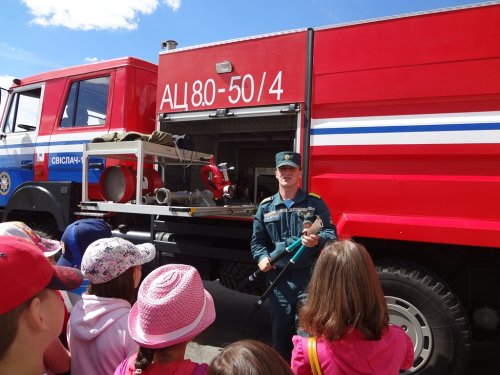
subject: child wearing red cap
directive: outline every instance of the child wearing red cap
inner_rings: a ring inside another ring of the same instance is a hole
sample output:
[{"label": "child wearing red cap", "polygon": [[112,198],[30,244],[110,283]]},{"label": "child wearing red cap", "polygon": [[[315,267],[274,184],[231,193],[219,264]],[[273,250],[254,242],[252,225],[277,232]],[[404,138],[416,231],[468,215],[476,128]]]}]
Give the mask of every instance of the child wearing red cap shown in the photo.
[{"label": "child wearing red cap", "polygon": [[79,270],[54,266],[49,262],[37,246],[25,239],[13,236],[0,236],[0,282],[3,286],[0,290],[0,333],[0,374],[42,374],[44,370],[43,361],[44,352],[57,337],[62,328],[64,311],[62,302],[55,290],[72,290],[78,287],[82,281],[82,275]]},{"label": "child wearing red cap", "polygon": [[[0,224],[0,236],[14,236],[26,239],[36,245],[43,254],[54,265],[57,257],[61,253],[64,246],[64,242],[41,237],[31,228],[23,222],[19,221],[7,221]],[[65,291],[57,291],[61,299],[65,302],[64,315],[64,321],[61,332],[59,336],[60,343],[54,342],[48,349],[44,357],[44,361],[48,368],[48,375],[51,375],[51,369],[56,373],[63,373],[69,371],[70,363],[70,354],[67,349],[66,332],[66,328],[72,306],[70,295]],[[71,295],[76,296],[73,292]]]}]

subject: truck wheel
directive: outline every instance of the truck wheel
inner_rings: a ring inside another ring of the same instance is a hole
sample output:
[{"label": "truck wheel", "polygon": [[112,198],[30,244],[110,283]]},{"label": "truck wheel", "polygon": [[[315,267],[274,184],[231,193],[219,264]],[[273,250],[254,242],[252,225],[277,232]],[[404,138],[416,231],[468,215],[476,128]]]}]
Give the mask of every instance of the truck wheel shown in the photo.
[{"label": "truck wheel", "polygon": [[241,263],[229,261],[222,261],[220,269],[219,282],[225,287],[245,293],[256,295],[261,295],[266,289],[263,276],[252,282],[244,282],[256,269],[256,265],[245,263]]},{"label": "truck wheel", "polygon": [[390,322],[404,328],[413,341],[414,347],[414,366],[406,373],[431,375],[436,374],[451,374],[458,375],[466,372],[469,361],[470,347],[470,332],[466,312],[454,294],[440,281],[436,277],[413,266],[402,264],[385,263],[377,265],[377,270],[384,292],[388,306]]},{"label": "truck wheel", "polygon": [[38,220],[34,221],[28,221],[26,224],[32,229],[41,237],[50,239],[59,240],[61,235],[58,229],[56,224],[51,222],[44,222]]}]

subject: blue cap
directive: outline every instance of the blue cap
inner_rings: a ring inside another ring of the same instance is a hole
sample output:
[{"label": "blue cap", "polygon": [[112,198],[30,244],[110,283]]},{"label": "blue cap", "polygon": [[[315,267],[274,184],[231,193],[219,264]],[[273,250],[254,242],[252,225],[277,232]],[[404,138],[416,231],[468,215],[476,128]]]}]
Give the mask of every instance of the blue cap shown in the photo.
[{"label": "blue cap", "polygon": [[108,238],[112,236],[111,229],[107,223],[100,219],[82,219],[71,223],[65,230],[60,240],[64,243],[64,252],[57,262],[58,265],[80,268],[83,255],[88,246],[95,241],[102,238]]},{"label": "blue cap", "polygon": [[301,155],[295,152],[283,151],[285,152],[281,152],[277,153],[275,158],[276,160],[276,168],[287,165],[296,168],[300,168],[301,160]]}]

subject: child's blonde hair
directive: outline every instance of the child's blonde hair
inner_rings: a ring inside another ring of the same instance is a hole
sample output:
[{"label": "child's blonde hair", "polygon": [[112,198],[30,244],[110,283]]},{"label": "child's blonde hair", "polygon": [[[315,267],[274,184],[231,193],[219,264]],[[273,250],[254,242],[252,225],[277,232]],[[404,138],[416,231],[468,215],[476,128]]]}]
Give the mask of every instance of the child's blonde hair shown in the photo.
[{"label": "child's blonde hair", "polygon": [[379,340],[388,326],[388,315],[386,303],[380,282],[377,275],[375,267],[369,254],[363,246],[350,240],[331,241],[326,244],[317,261],[308,288],[308,297],[306,302],[299,312],[299,319],[301,328],[313,336],[322,336],[329,340],[337,340],[341,338],[352,328],[356,328],[362,331],[368,340]]},{"label": "child's blonde hair", "polygon": [[247,339],[234,342],[223,349],[221,353],[212,361],[208,371],[208,375],[233,375],[231,374],[246,375],[258,374],[261,375],[293,375],[289,364],[281,357],[279,353],[267,344],[255,340]]}]

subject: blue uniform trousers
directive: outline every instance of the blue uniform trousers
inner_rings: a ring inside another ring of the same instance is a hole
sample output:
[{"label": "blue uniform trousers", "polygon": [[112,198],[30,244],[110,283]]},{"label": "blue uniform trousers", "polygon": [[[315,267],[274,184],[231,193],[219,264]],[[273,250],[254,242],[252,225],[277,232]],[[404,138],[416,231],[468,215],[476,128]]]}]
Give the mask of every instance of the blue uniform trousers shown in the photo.
[{"label": "blue uniform trousers", "polygon": [[[311,275],[311,268],[308,267],[296,269],[292,267],[286,271],[281,280],[273,290],[269,297],[269,308],[272,326],[272,332],[273,346],[289,364],[293,347],[292,336],[297,333],[298,319],[298,309],[307,296],[306,291]],[[273,269],[265,273],[267,286],[273,281],[282,269]],[[304,334],[299,331],[299,334]]]}]

